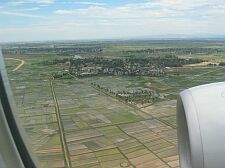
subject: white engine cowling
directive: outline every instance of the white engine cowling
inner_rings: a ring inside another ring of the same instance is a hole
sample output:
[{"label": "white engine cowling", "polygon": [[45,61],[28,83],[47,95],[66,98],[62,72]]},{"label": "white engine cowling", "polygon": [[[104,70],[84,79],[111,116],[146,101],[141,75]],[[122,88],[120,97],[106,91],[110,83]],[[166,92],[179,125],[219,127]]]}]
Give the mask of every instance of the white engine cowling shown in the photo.
[{"label": "white engine cowling", "polygon": [[188,89],[180,93],[177,104],[177,124],[178,144],[179,150],[180,164],[181,168],[225,168],[225,82],[219,82],[221,83],[216,83],[204,85]]}]

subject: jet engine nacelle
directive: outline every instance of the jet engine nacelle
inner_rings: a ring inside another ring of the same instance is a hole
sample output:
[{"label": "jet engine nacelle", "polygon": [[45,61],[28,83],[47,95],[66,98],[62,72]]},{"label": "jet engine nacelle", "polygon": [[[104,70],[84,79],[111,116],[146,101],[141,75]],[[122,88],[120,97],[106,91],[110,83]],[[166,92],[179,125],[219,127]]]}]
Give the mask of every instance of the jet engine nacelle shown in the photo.
[{"label": "jet engine nacelle", "polygon": [[186,91],[181,92],[178,98],[177,109],[177,121],[178,143],[180,160],[180,164],[181,168],[225,168],[225,81],[220,83],[216,83],[204,85],[185,90]]}]

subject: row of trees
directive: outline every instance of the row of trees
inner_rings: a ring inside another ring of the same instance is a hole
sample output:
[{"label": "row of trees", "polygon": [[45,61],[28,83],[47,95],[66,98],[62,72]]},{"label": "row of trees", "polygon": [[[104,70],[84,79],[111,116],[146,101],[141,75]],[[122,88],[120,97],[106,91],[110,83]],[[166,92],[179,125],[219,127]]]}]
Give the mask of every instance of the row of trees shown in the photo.
[{"label": "row of trees", "polygon": [[70,59],[66,58],[64,59],[60,59],[48,60],[41,62],[41,64],[46,65],[52,65],[61,64],[65,64],[65,63],[70,61]]},{"label": "row of trees", "polygon": [[99,53],[103,51],[103,49],[99,47],[71,47],[57,48],[51,47],[53,48],[34,47],[30,47],[32,48],[8,48],[3,50],[3,53],[6,54],[52,54],[63,55],[67,55],[65,56],[71,55],[71,56],[76,54]]},{"label": "row of trees", "polygon": [[118,68],[137,67],[155,67],[159,68],[170,67],[180,67],[183,65],[187,64],[191,64],[200,63],[204,61],[200,59],[193,59],[195,58],[189,59],[184,59],[173,56],[167,56],[165,57],[161,57],[141,58],[134,58],[114,59],[108,59],[100,57],[89,58],[79,59],[74,59],[70,60],[71,64],[71,66],[79,67],[80,66],[86,67],[91,66],[97,66],[105,68]]},{"label": "row of trees", "polygon": [[130,53],[128,54],[134,53],[138,53],[138,54],[142,53],[149,54],[160,54],[165,53],[182,54],[209,54],[221,52],[225,52],[225,50],[220,48],[157,48],[159,49],[153,48],[148,48],[150,49],[134,50],[122,51],[125,53]]},{"label": "row of trees", "polygon": [[225,66],[225,62],[221,62],[220,64],[219,62],[219,66]]},{"label": "row of trees", "polygon": [[131,91],[125,91],[127,90],[119,91],[114,91],[109,88],[105,87],[95,83],[91,83],[93,86],[103,91],[104,92],[106,92],[111,95],[116,97],[117,98],[121,99],[127,103],[136,104],[154,103],[160,99],[160,95],[154,91],[153,90],[139,89]]}]

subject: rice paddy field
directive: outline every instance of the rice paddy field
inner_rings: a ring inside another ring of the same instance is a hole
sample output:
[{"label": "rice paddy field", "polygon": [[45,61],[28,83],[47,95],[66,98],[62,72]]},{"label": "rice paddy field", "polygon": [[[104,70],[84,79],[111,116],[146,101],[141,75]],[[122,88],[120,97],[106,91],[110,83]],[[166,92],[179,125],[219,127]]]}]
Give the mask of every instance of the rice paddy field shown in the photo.
[{"label": "rice paddy field", "polygon": [[[163,77],[133,76],[95,76],[81,79],[72,77],[65,79],[53,79],[52,74],[61,71],[69,67],[63,64],[53,65],[44,65],[40,63],[44,60],[52,60],[59,56],[52,56],[8,55],[6,57],[11,57],[20,59],[26,62],[21,68],[16,71],[12,71],[20,62],[6,59],[7,70],[17,106],[17,112],[21,123],[25,130],[27,138],[31,145],[34,152],[42,168],[63,168],[67,167],[82,168],[179,168],[179,161],[177,147],[176,122],[176,98],[180,91],[198,85],[207,83],[225,81],[224,73],[225,69],[221,66],[206,67],[172,68],[168,69]],[[163,96],[160,100],[150,105],[144,106],[126,103],[92,86],[93,82],[110,89],[114,91],[118,91],[142,89],[149,89],[154,90]],[[107,52],[113,53],[121,51],[121,46],[115,46],[111,48],[107,47]],[[149,47],[148,43],[143,46],[138,45],[136,48],[144,48]],[[218,60],[223,60],[225,55],[221,54]],[[122,48],[132,48],[129,43]],[[204,57],[213,59],[213,55]],[[163,44],[163,47],[168,47],[169,44]],[[169,46],[175,47],[175,43]],[[209,43],[212,46],[217,44]],[[190,42],[189,46],[194,45]],[[156,44],[152,45],[153,48]]]}]

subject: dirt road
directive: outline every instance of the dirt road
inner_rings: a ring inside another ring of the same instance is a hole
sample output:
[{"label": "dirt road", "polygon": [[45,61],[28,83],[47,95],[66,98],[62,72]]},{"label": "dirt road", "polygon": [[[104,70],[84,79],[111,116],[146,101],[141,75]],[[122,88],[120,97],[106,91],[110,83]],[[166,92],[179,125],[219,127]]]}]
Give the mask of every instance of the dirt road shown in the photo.
[{"label": "dirt road", "polygon": [[21,64],[17,65],[18,66],[11,71],[16,71],[20,69],[26,62],[26,61],[20,59],[12,58],[4,58],[7,60],[11,60],[20,61],[20,63]]}]

